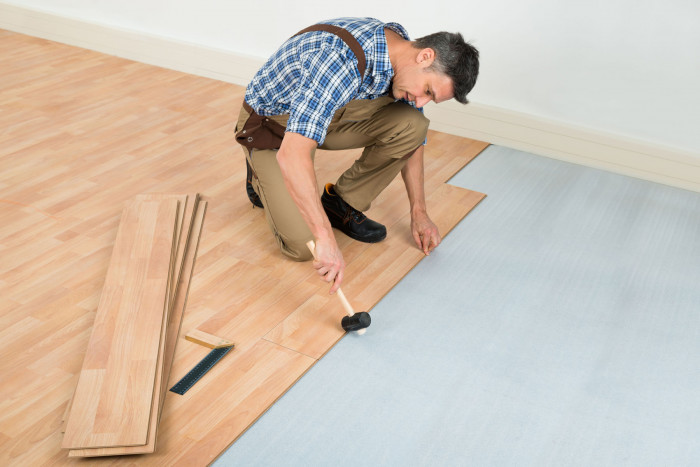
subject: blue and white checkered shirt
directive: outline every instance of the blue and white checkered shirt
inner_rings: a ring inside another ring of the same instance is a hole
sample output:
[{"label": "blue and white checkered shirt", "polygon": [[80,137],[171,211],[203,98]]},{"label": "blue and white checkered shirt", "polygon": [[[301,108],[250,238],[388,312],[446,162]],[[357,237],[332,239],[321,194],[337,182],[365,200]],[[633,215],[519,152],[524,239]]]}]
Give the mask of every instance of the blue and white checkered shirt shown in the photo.
[{"label": "blue and white checkered shirt", "polygon": [[328,127],[336,111],[354,99],[373,99],[387,94],[394,74],[389,57],[384,28],[389,28],[408,40],[408,34],[402,26],[396,23],[385,23],[372,18],[342,18],[323,22],[347,29],[358,41],[366,54],[366,70],[364,76],[360,78],[355,55],[342,39],[331,33],[320,31],[312,31],[290,38],[270,58],[256,74],[246,90],[245,101],[260,115],[273,115],[290,114],[287,131],[297,133],[315,140],[320,146],[325,139]]}]

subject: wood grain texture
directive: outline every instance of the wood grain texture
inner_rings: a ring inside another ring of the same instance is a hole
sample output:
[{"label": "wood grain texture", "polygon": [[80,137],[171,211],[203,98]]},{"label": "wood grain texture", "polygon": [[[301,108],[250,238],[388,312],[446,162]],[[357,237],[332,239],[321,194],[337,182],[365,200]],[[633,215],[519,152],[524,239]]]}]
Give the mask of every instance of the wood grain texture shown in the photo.
[{"label": "wood grain texture", "polygon": [[186,334],[185,339],[191,342],[213,349],[230,347],[235,344],[231,341],[196,329],[190,331]]},{"label": "wood grain texture", "polygon": [[174,199],[165,201],[139,201],[129,204],[124,210],[91,336],[67,425],[63,444],[64,448],[142,445],[147,443],[151,404],[154,396],[154,383],[158,369],[158,357],[167,306],[168,284],[171,276],[172,256],[179,202]]},{"label": "wood grain texture", "polygon": [[[62,450],[61,420],[76,385],[93,327],[124,204],[143,193],[201,193],[207,201],[206,223],[201,235],[188,295],[174,300],[187,300],[181,324],[173,325],[173,312],[167,329],[197,329],[236,341],[236,349],[182,397],[165,391],[155,453],[139,457],[103,457],[90,459],[91,464],[204,465],[226,448],[311,366],[316,359],[264,339],[283,322],[289,331],[301,308],[315,304],[328,312],[317,324],[335,334],[343,310],[308,263],[285,261],[272,240],[261,209],[253,209],[244,192],[245,167],[243,154],[234,138],[235,119],[244,94],[244,88],[0,30],[0,200],[0,463],[4,465],[69,465],[81,462]],[[348,266],[344,291],[357,310],[369,310],[422,256],[412,245],[407,220],[408,204],[401,180],[394,181],[374,203],[367,215],[389,226],[387,244],[365,245],[337,235]],[[445,182],[488,145],[430,131],[425,156],[426,192],[434,196],[441,190],[453,191]],[[209,351],[180,337],[166,342],[165,359],[172,352],[171,375],[162,375],[166,386],[172,386]],[[360,150],[336,152],[318,151],[316,161],[319,184],[332,181],[360,154]],[[456,190],[431,215],[445,233],[464,216],[464,208],[453,206],[484,195]],[[298,333],[283,331],[280,338],[299,338],[299,348],[307,346]]]},{"label": "wood grain texture", "polygon": [[[412,245],[413,240],[406,237],[394,236],[378,244],[370,245],[347,266],[343,286],[344,292],[356,311],[368,311],[425,256]],[[341,320],[346,314],[345,310],[337,297],[329,297],[327,289],[322,287],[316,294],[265,335],[265,339],[317,359],[322,357],[345,333],[340,324]],[[481,194],[449,185],[443,185],[426,199],[429,212],[436,214],[435,219],[440,230],[444,235],[485,197]],[[408,230],[411,216],[407,214],[396,222],[404,231]],[[387,228],[396,229],[395,225]]]},{"label": "wood grain texture", "polygon": [[185,306],[200,236],[203,227],[204,217],[206,210],[206,201],[198,201],[198,195],[189,195],[196,202],[185,211],[185,219],[191,219],[192,222],[185,222],[184,226],[191,226],[181,232],[180,244],[184,246],[183,250],[184,255],[181,273],[174,276],[179,278],[175,290],[175,296],[168,315],[168,322],[165,329],[166,333],[161,342],[162,347],[159,359],[159,371],[156,375],[155,386],[158,397],[154,397],[151,408],[150,423],[147,443],[143,446],[105,447],[101,448],[73,450],[69,452],[69,457],[96,457],[141,454],[147,454],[155,451],[158,438],[157,433],[161,414],[168,387],[167,384],[174,355],[176,343]]}]

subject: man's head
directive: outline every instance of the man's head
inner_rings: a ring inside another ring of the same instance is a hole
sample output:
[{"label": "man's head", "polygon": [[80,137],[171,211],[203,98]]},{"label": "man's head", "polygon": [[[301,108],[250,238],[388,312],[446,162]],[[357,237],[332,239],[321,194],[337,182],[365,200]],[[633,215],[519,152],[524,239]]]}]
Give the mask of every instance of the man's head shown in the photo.
[{"label": "man's head", "polygon": [[421,107],[431,100],[440,102],[455,98],[459,103],[468,104],[467,95],[475,85],[479,68],[479,53],[477,49],[465,42],[461,34],[457,33],[439,32],[418,39],[411,43],[411,52],[406,66],[396,72],[393,85],[393,91],[394,97],[415,102],[417,107]]},{"label": "man's head", "polygon": [[419,49],[431,48],[435,53],[435,59],[428,69],[448,76],[454,85],[453,96],[459,103],[468,104],[467,95],[476,84],[479,68],[479,51],[470,44],[466,43],[460,33],[439,32],[415,40],[415,47]]}]

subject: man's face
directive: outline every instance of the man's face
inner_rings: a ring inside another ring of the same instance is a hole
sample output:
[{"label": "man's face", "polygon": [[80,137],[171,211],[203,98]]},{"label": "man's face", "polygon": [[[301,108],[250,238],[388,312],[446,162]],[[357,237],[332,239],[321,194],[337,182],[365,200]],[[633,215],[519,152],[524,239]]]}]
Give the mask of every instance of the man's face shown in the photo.
[{"label": "man's face", "polygon": [[438,103],[451,99],[453,95],[453,85],[451,80],[448,76],[428,68],[433,62],[434,55],[431,49],[425,49],[417,55],[415,62],[397,71],[392,81],[392,93],[394,98],[414,102],[419,109],[432,100]]}]

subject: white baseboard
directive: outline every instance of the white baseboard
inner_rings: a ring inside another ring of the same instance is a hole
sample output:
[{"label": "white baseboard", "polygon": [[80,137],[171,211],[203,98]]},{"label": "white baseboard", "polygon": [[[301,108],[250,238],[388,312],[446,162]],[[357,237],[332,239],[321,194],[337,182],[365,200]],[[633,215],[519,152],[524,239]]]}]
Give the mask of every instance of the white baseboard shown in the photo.
[{"label": "white baseboard", "polygon": [[[677,149],[569,125],[503,109],[474,103],[464,106],[454,102],[427,106],[426,115],[431,119],[431,129],[517,149],[536,154],[694,191],[700,192],[700,155]],[[0,3],[0,28],[85,48],[137,61],[245,86],[263,62],[262,59],[149,34],[58,16],[53,14]]]},{"label": "white baseboard", "polygon": [[431,120],[431,129],[483,141],[565,161],[694,191],[700,192],[700,156],[690,152],[598,131],[574,126],[529,115],[474,103],[464,106],[455,102],[426,106],[426,114]]}]

